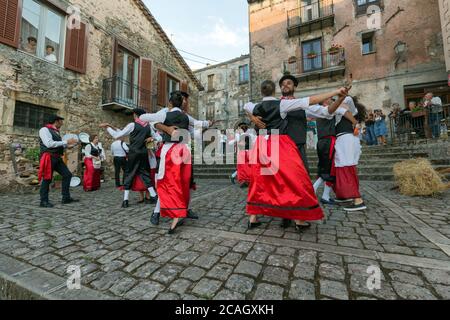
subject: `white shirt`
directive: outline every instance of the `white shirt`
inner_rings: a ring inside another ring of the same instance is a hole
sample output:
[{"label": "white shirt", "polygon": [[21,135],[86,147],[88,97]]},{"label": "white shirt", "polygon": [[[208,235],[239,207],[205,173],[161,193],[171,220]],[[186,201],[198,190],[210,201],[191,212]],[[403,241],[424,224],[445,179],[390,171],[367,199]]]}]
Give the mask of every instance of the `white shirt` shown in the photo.
[{"label": "white shirt", "polygon": [[47,148],[52,149],[60,147],[62,147],[66,148],[67,146],[67,141],[54,141],[52,135],[50,131],[47,127],[42,127],[39,132],[39,136],[43,143]]},{"label": "white shirt", "polygon": [[[108,133],[116,140],[120,138],[128,136],[134,131],[135,127],[135,123],[129,123],[124,129],[120,130],[115,130],[109,127],[107,129]],[[160,135],[156,133],[152,127],[150,127],[152,137],[156,140],[158,141],[162,141],[162,139]]]},{"label": "white shirt", "polygon": [[[84,150],[85,157],[90,158],[92,158],[93,157],[91,153],[92,151],[92,143],[91,143],[87,145],[86,146]],[[102,147],[101,143],[97,144],[99,145],[93,146],[95,147],[100,150],[101,150],[100,156],[99,157],[101,161],[105,161],[106,160],[106,156],[105,155],[104,150]]]},{"label": "white shirt", "polygon": [[119,140],[117,140],[111,144],[111,152],[113,157],[125,157],[127,156],[127,152],[129,152],[129,149],[126,143]]},{"label": "white shirt", "polygon": [[[282,119],[286,118],[288,113],[294,111],[301,110],[305,110],[307,118],[319,118],[332,119],[335,115],[330,114],[327,107],[319,105],[314,105],[310,106],[310,97],[305,98],[289,100],[280,100],[273,97],[265,97],[262,101],[280,101],[280,115]],[[252,114],[257,104],[250,102],[244,106],[244,110]]]},{"label": "white shirt", "polygon": [[55,54],[53,53],[51,54],[47,55],[46,54],[45,59],[48,61],[52,62],[57,63],[57,58]]}]

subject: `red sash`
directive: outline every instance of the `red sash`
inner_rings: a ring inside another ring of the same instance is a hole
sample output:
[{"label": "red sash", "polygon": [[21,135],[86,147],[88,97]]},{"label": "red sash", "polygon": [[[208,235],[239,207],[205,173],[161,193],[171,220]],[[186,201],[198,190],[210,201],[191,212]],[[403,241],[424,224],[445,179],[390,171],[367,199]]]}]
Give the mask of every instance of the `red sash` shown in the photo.
[{"label": "red sash", "polygon": [[38,177],[39,183],[43,180],[52,180],[53,176],[53,173],[51,159],[52,155],[50,153],[46,152],[44,153],[43,153],[40,160],[40,164],[39,168]]}]

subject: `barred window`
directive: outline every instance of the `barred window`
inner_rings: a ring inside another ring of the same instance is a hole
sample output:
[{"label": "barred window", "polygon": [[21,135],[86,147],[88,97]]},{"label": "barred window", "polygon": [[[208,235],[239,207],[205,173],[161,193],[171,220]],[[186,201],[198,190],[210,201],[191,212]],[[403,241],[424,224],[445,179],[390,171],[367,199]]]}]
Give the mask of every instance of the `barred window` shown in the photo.
[{"label": "barred window", "polygon": [[32,104],[19,101],[16,101],[15,107],[14,120],[13,126],[18,127],[34,129],[39,129],[44,126],[50,115],[56,114],[57,110]]}]

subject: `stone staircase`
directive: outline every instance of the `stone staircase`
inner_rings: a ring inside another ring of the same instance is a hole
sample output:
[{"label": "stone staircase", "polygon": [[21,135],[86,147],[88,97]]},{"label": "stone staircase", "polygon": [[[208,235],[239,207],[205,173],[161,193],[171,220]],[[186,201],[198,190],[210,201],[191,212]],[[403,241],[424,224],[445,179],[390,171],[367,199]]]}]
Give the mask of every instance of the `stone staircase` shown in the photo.
[{"label": "stone staircase", "polygon": [[[359,176],[362,181],[394,181],[393,168],[395,163],[414,158],[429,158],[428,152],[419,150],[410,146],[397,146],[377,147],[363,147],[363,154],[360,161],[359,167]],[[204,164],[200,165],[196,164],[194,167],[194,174],[196,179],[229,179],[229,177],[236,169],[236,165],[229,165],[225,164],[221,165],[208,165]],[[310,167],[311,175],[313,179],[317,177],[317,164],[318,162],[316,150],[308,150],[308,159]],[[435,169],[441,169],[450,168],[450,158],[445,159],[430,160]],[[446,175],[447,180],[450,180],[450,175]]]}]

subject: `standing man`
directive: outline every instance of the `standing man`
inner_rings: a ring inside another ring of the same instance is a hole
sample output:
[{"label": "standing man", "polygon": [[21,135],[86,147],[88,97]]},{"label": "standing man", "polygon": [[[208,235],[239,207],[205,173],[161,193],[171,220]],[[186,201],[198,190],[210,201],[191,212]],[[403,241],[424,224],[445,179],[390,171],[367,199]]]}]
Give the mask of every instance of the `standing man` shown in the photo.
[{"label": "standing man", "polygon": [[434,97],[433,93],[427,93],[424,98],[424,106],[428,109],[429,113],[429,123],[431,128],[432,134],[433,139],[440,137],[440,123],[442,119],[442,115],[443,109],[442,100],[438,97]]},{"label": "standing man", "polygon": [[142,109],[134,109],[133,114],[134,122],[127,125],[123,130],[115,129],[110,124],[104,123],[99,126],[103,128],[106,128],[109,134],[115,139],[122,138],[126,136],[130,136],[130,144],[128,158],[127,172],[124,184],[124,198],[122,208],[129,208],[129,196],[133,181],[136,175],[139,175],[142,179],[151,196],[150,201],[151,204],[156,204],[157,200],[157,195],[150,177],[150,167],[148,159],[148,153],[146,145],[147,141],[153,141],[154,132],[148,123],[140,120],[139,117],[147,112]]},{"label": "standing man", "polygon": [[[111,144],[111,152],[114,159],[115,179],[117,189],[118,188],[122,187],[124,184],[126,174],[127,160],[127,156],[129,149],[126,143],[125,143],[121,137]],[[121,173],[121,169],[123,173],[122,176],[122,181],[120,177]]]},{"label": "standing man", "polygon": [[63,141],[60,134],[60,129],[63,124],[64,118],[56,115],[51,115],[47,125],[40,129],[39,133],[40,147],[40,165],[38,177],[41,183],[40,192],[40,207],[47,208],[51,208],[54,206],[49,201],[49,187],[52,181],[54,171],[58,172],[62,177],[62,204],[69,204],[79,201],[71,198],[70,191],[70,183],[72,176],[62,158],[63,157],[65,148],[71,148],[77,144],[77,139],[70,139],[66,141]]}]

